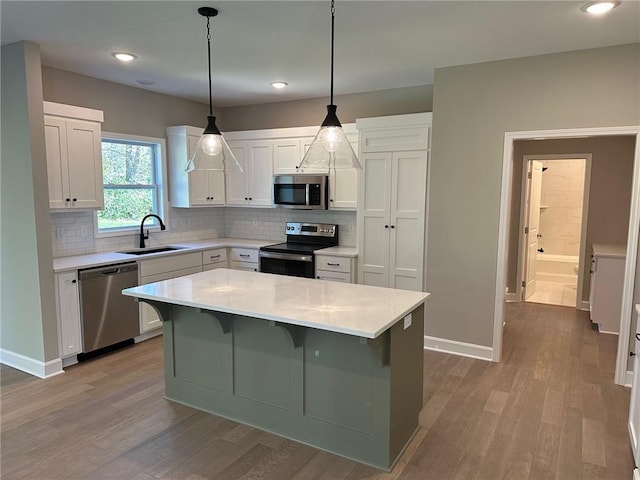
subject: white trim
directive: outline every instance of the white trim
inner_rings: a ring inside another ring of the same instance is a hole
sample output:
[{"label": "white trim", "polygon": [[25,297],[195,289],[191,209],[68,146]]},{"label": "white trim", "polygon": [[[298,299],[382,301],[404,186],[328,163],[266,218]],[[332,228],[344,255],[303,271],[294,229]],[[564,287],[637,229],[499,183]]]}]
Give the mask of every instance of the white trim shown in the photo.
[{"label": "white trim", "polygon": [[[166,227],[166,232],[170,230],[168,186],[169,181],[167,171],[167,161],[166,140],[161,137],[152,137],[102,131],[101,136],[101,140],[108,139],[138,142],[158,145],[158,150],[155,155],[161,157],[154,162],[156,179],[159,212],[157,213],[163,220]],[[94,211],[92,216],[93,220],[94,238],[103,238],[129,236],[134,236],[139,237],[139,225],[125,227],[108,231],[99,231],[97,217],[98,211]],[[151,233],[156,233],[161,231],[160,226],[150,226],[144,228]]]},{"label": "white trim", "polygon": [[633,480],[640,480],[640,470],[639,468],[635,468],[633,471]]},{"label": "white trim", "polygon": [[161,328],[158,328],[142,333],[134,338],[134,343],[138,343],[163,334],[163,329]]},{"label": "white trim", "polygon": [[103,111],[89,108],[46,101],[43,101],[43,113],[46,115],[51,115],[91,121],[102,123],[104,120],[104,115]]},{"label": "white trim", "polygon": [[58,358],[47,362],[43,362],[5,349],[0,349],[0,363],[17,369],[40,378],[48,378],[63,373],[62,364],[62,360]]},{"label": "white trim", "polygon": [[518,302],[522,301],[521,297],[522,296],[517,293],[511,293],[507,292],[506,294],[505,292],[505,302],[511,303]]},{"label": "white trim", "polygon": [[625,379],[623,385],[624,386],[630,388],[632,387],[633,381],[633,371],[631,370],[627,370],[625,373]]},{"label": "white trim", "polygon": [[588,301],[582,300],[576,308],[583,311],[590,311],[590,302]]},{"label": "white trim", "polygon": [[492,348],[490,347],[473,344],[424,335],[424,349],[473,358],[488,361],[492,361]]},{"label": "white trim", "polygon": [[635,152],[630,213],[623,290],[621,314],[615,374],[615,384],[624,385],[629,355],[629,343],[631,332],[631,322],[633,311],[633,301],[637,260],[637,254],[639,245],[640,219],[640,126],[636,130]]},{"label": "white trim", "polygon": [[622,385],[625,380],[634,283],[638,242],[638,232],[640,228],[640,126],[621,126],[618,127],[584,128],[514,132],[505,132],[503,152],[503,161],[497,256],[493,332],[493,361],[499,361],[501,356],[504,318],[504,287],[506,283],[506,268],[509,220],[508,216],[511,200],[511,192],[513,153],[513,144],[515,140],[542,138],[565,138],[591,136],[636,135],[636,150],[634,158],[634,173],[632,189],[631,209],[627,247],[620,330],[616,363],[615,383]]}]

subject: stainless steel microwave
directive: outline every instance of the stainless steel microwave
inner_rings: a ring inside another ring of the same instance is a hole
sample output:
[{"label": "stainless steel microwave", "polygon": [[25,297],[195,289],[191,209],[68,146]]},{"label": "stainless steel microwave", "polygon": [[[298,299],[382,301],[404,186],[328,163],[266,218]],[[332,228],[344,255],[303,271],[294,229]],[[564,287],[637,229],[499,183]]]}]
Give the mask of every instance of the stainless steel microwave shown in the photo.
[{"label": "stainless steel microwave", "polygon": [[274,204],[276,207],[297,209],[327,209],[328,187],[328,175],[322,175],[296,174],[294,175],[274,175],[273,180],[273,188]]}]

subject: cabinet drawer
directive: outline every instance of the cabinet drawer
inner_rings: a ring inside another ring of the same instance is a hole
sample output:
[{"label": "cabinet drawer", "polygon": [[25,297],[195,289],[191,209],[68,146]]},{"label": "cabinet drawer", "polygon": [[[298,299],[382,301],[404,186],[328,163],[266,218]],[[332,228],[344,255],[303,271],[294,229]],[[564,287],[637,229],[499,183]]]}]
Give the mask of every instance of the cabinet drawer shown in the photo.
[{"label": "cabinet drawer", "polygon": [[222,263],[227,263],[227,252],[226,248],[220,248],[216,249],[207,250],[202,252],[202,262],[203,266],[208,265]]},{"label": "cabinet drawer", "polygon": [[229,264],[225,263],[219,263],[203,265],[202,269],[203,273],[205,271],[209,271],[221,268],[227,268]]},{"label": "cabinet drawer", "polygon": [[184,269],[197,267],[201,268],[202,264],[202,256],[201,252],[191,252],[193,253],[188,253],[164,256],[159,258],[144,260],[140,261],[140,267],[139,271],[140,277],[146,277],[152,275]]},{"label": "cabinet drawer", "polygon": [[351,277],[350,273],[346,272],[335,272],[318,270],[316,273],[316,278],[322,280],[334,281],[347,283],[351,283]]},{"label": "cabinet drawer", "polygon": [[258,272],[258,263],[253,262],[239,261],[231,260],[230,263],[230,268],[233,269],[237,270],[254,271]]},{"label": "cabinet drawer", "polygon": [[230,248],[230,260],[238,262],[249,262],[258,263],[258,250],[254,249],[236,248]]},{"label": "cabinet drawer", "polygon": [[349,273],[351,270],[351,263],[349,258],[343,257],[328,256],[316,255],[316,270],[325,270],[337,272],[344,272]]},{"label": "cabinet drawer", "polygon": [[196,273],[200,273],[202,271],[202,267],[191,267],[189,268],[181,269],[168,272],[160,273],[152,275],[141,277],[140,283],[145,284],[171,279],[179,277]]}]

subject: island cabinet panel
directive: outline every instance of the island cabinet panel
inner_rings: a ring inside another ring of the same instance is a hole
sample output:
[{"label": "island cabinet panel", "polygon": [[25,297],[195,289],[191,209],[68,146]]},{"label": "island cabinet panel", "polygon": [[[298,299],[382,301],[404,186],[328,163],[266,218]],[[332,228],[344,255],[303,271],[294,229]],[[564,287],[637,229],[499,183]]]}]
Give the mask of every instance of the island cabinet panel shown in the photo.
[{"label": "island cabinet panel", "polygon": [[422,405],[423,371],[422,349],[424,304],[420,304],[409,314],[373,339],[325,330],[141,298],[155,306],[163,320],[166,399],[241,422],[389,471],[418,428],[418,418]]}]

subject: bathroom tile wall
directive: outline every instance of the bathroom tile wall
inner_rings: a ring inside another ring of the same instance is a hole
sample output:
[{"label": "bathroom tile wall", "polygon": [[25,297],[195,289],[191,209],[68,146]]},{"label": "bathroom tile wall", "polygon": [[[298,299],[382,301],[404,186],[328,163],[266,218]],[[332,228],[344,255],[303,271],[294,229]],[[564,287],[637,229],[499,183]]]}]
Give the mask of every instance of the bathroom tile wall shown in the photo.
[{"label": "bathroom tile wall", "polygon": [[[356,212],[326,211],[221,207],[217,208],[184,209],[170,208],[163,219],[168,227],[166,231],[151,232],[147,246],[226,237],[280,241],[285,241],[284,225],[288,221],[304,221],[322,223],[339,224],[339,245],[356,246]],[[112,237],[94,238],[94,214],[90,210],[82,212],[71,212],[51,213],[51,231],[54,257],[61,257],[111,251],[134,248],[138,246],[139,234]]]},{"label": "bathroom tile wall", "polygon": [[548,168],[542,175],[541,205],[540,216],[540,234],[539,247],[544,249],[544,253],[562,255],[579,255],[582,213],[585,167],[585,160],[581,159],[543,160],[543,166]]}]

